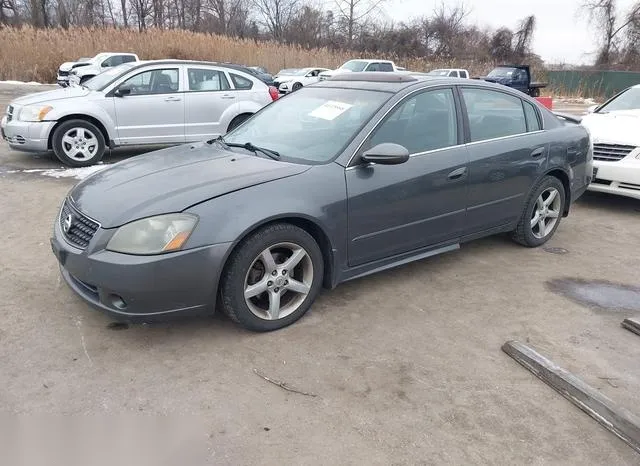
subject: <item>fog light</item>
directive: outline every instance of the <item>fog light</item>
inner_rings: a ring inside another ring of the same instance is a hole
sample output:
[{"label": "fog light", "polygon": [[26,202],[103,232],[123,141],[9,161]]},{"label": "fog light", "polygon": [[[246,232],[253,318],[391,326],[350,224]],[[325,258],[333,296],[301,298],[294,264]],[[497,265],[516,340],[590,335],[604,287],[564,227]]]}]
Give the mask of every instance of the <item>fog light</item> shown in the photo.
[{"label": "fog light", "polygon": [[110,294],[109,296],[109,300],[112,306],[120,310],[124,310],[127,306],[126,302],[124,300],[121,296],[114,294]]}]

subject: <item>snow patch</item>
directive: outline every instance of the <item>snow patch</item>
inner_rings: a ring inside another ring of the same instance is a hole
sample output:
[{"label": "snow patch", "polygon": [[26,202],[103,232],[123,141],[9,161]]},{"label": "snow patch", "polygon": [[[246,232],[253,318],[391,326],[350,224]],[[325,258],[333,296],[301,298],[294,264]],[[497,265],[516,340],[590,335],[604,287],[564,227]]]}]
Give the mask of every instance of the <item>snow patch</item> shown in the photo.
[{"label": "snow patch", "polygon": [[592,105],[599,104],[594,99],[590,98],[580,98],[562,97],[558,97],[553,99],[554,103],[575,104]]},{"label": "snow patch", "polygon": [[32,85],[36,86],[45,85],[42,83],[35,82],[33,81],[27,82],[11,80],[6,80],[8,81],[0,81],[0,84],[20,85]]},{"label": "snow patch", "polygon": [[107,163],[102,165],[96,165],[87,167],[69,168],[34,169],[14,170],[8,171],[4,173],[38,173],[44,176],[55,178],[74,178],[80,180],[84,179],[96,172],[108,167]]}]

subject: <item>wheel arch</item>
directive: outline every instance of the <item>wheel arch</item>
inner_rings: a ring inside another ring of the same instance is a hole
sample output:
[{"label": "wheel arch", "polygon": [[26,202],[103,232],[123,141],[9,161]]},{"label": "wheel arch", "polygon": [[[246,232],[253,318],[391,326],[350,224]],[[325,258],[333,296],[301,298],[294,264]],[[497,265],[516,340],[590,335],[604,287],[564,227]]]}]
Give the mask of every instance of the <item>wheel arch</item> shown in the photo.
[{"label": "wheel arch", "polygon": [[[278,223],[289,223],[302,229],[312,236],[318,245],[322,253],[324,266],[323,287],[330,289],[335,287],[335,262],[332,243],[324,228],[307,216],[299,214],[290,214],[269,218],[245,230],[238,238],[229,249],[224,257],[223,266],[220,272],[220,277],[224,276],[224,272],[233,253],[241,246],[245,239],[257,231],[270,225]],[[218,294],[220,286],[220,280],[218,280],[216,294]]]},{"label": "wheel arch", "polygon": [[571,204],[571,185],[569,175],[563,169],[559,168],[553,168],[546,172],[543,176],[550,176],[554,177],[558,179],[562,182],[565,192],[565,203],[564,207],[563,218],[568,216]]},{"label": "wheel arch", "polygon": [[76,119],[86,121],[91,123],[95,125],[101,132],[104,138],[107,147],[112,148],[113,146],[113,139],[111,138],[105,125],[96,117],[84,114],[70,114],[63,117],[59,118],[54,126],[49,133],[48,140],[48,149],[51,150],[53,149],[52,141],[53,143],[53,136],[58,127],[65,122]]}]

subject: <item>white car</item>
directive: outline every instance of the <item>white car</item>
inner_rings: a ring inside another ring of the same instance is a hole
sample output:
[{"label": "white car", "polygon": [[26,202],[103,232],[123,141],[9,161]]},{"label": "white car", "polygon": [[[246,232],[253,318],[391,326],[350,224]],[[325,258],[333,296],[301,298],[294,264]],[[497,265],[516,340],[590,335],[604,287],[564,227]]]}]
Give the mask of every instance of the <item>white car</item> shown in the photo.
[{"label": "white car", "polygon": [[57,74],[57,84],[63,87],[67,87],[69,84],[69,74],[72,69],[83,66],[87,66],[92,59],[93,58],[87,57],[82,57],[75,61],[62,63],[59,68]]},{"label": "white car", "polygon": [[310,67],[299,69],[283,70],[282,74],[279,74],[274,77],[274,84],[282,94],[298,90],[304,86],[318,82],[320,73],[330,70],[326,68],[316,68]]},{"label": "white car", "polygon": [[582,124],[590,131],[594,147],[594,179],[590,185],[588,190],[603,192],[625,196],[640,200],[640,131],[640,85],[636,85],[625,90],[598,107],[591,109],[591,113],[583,117]]},{"label": "white car", "polygon": [[224,134],[238,126],[256,112],[278,98],[278,91],[250,74],[222,64],[181,60],[161,60],[145,62],[130,62],[109,69],[83,85],[36,93],[17,98],[10,103],[0,124],[1,134],[12,149],[28,152],[41,152],[52,150],[60,161],[71,166],[88,166],[97,163],[108,149],[120,146],[152,144],[177,144],[207,140]]},{"label": "white car", "polygon": [[[126,63],[139,62],[138,55],[131,53],[110,53],[101,53],[85,62],[80,63],[79,66],[72,66],[67,75],[69,85],[76,85],[81,84],[110,68]],[[58,73],[59,76],[58,81],[60,84],[60,75],[61,69]]]},{"label": "white car", "polygon": [[326,80],[333,76],[344,73],[355,72],[388,72],[405,71],[405,68],[397,67],[393,61],[373,59],[354,59],[346,62],[338,68],[334,70],[330,70],[320,73],[319,80]]},{"label": "white car", "polygon": [[447,77],[464,78],[469,78],[469,74],[468,70],[464,69],[436,69],[426,73],[430,76]]}]

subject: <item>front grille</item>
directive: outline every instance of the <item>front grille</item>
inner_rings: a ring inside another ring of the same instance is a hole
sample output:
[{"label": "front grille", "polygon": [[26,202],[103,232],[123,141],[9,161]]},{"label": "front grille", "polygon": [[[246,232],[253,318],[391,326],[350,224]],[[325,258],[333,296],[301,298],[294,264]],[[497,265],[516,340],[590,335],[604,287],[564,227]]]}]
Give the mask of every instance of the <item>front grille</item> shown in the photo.
[{"label": "front grille", "polygon": [[62,207],[59,220],[62,231],[66,240],[75,246],[81,249],[86,248],[100,226],[98,223],[87,217],[74,208],[67,199]]},{"label": "front grille", "polygon": [[24,145],[26,141],[24,137],[20,135],[16,135],[18,136],[10,137],[6,137],[8,143],[9,142],[11,144]]},{"label": "front grille", "polygon": [[67,76],[69,75],[69,71],[65,71],[59,70],[58,75],[64,77],[62,76]]},{"label": "front grille", "polygon": [[624,158],[637,148],[636,147],[627,145],[611,144],[594,144],[594,154],[593,159],[600,161],[606,161],[613,162],[621,160]]},{"label": "front grille", "polygon": [[7,122],[8,122],[12,121],[14,112],[14,107],[11,105],[10,104],[7,108]]}]

